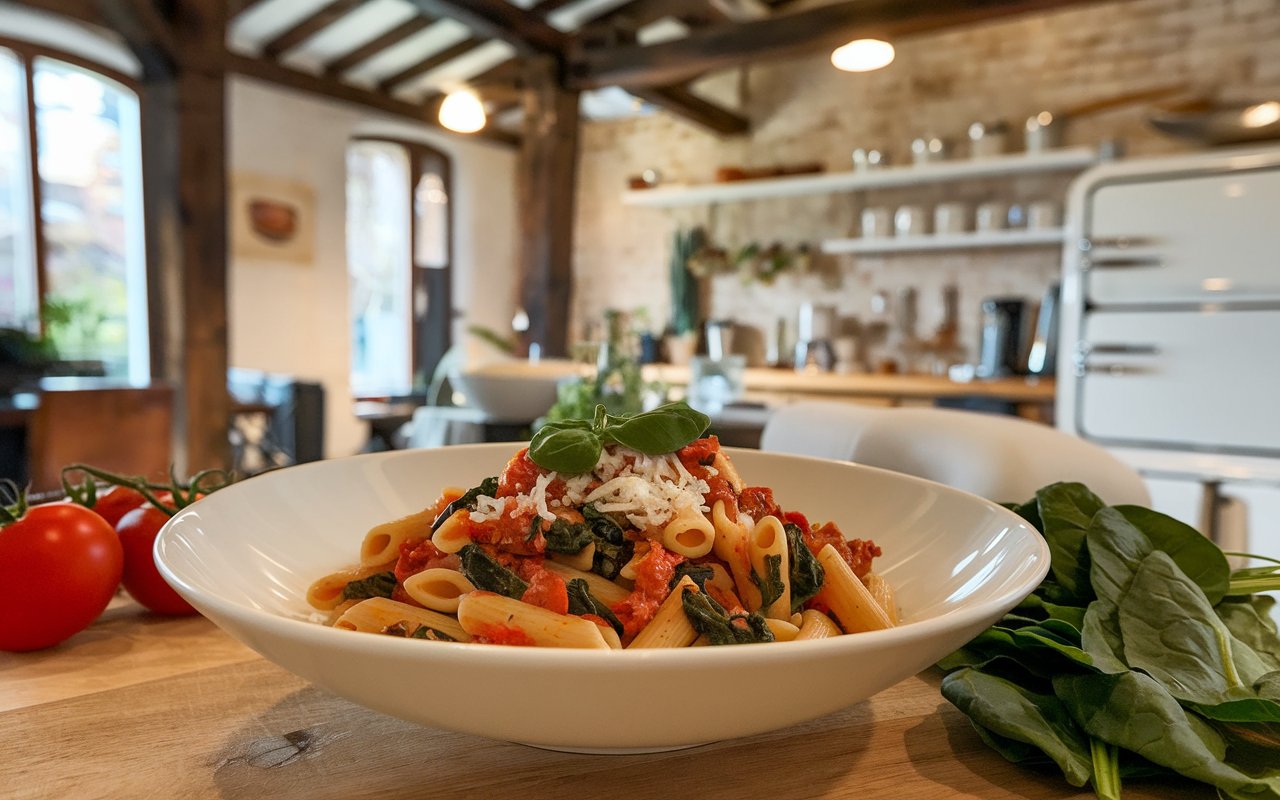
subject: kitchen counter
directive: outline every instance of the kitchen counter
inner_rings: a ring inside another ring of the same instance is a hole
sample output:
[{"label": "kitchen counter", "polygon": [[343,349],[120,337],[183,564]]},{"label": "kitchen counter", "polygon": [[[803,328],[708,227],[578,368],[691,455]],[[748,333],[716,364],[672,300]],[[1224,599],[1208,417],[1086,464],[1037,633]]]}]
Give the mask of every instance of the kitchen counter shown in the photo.
[{"label": "kitchen counter", "polygon": [[[842,374],[792,371],[787,369],[749,368],[744,371],[744,400],[769,405],[812,399],[843,400],[887,406],[933,404],[940,400],[975,400],[1009,403],[1020,416],[1047,422],[1051,421],[1056,388],[1054,378],[1015,377],[963,382],[940,376],[917,374]],[[645,378],[680,386],[688,385],[691,370],[686,366],[660,364],[645,366]]]},{"label": "kitchen counter", "polygon": [[[559,753],[412,725],[350,704],[263,660],[200,617],[166,619],[147,615],[130,601],[119,597],[97,623],[53,650],[0,656],[0,781],[11,798],[92,797],[346,798],[396,796],[489,798],[697,796],[703,798],[894,798],[898,800],[953,798],[1090,798],[1093,794],[1067,786],[1058,774],[1010,765],[980,742],[964,717],[940,697],[936,672],[925,672],[847,710],[784,731],[661,754],[622,756],[589,756]],[[1173,783],[1125,785],[1127,800],[1211,798],[1214,794]]]}]

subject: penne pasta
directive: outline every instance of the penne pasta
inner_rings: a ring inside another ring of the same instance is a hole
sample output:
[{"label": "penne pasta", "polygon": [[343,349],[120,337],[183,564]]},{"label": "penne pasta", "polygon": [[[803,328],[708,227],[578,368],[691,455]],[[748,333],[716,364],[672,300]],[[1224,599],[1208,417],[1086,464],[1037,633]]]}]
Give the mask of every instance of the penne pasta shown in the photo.
[{"label": "penne pasta", "polygon": [[802,621],[795,639],[799,640],[818,639],[841,635],[842,633],[838,626],[824,613],[813,609],[808,609],[800,614]]},{"label": "penne pasta", "polygon": [[872,596],[881,607],[894,625],[899,624],[899,616],[895,601],[893,588],[883,577],[873,572],[869,572],[862,580]]},{"label": "penne pasta", "polygon": [[822,548],[817,557],[825,571],[825,582],[816,599],[828,606],[844,631],[850,633],[885,629],[895,626],[891,619],[832,545],[828,544]]},{"label": "penne pasta", "polygon": [[698,509],[686,507],[678,511],[676,515],[663,529],[662,542],[664,547],[687,558],[699,558],[711,552],[715,539],[716,531],[712,523]]},{"label": "penne pasta", "polygon": [[607,605],[613,605],[626,599],[631,594],[629,590],[593,572],[587,572],[573,568],[554,560],[548,560],[543,563],[544,568],[557,574],[567,582],[575,578],[585,580],[592,595]]},{"label": "penne pasta", "polygon": [[374,526],[365,535],[360,552],[360,562],[365,566],[387,564],[399,558],[401,545],[406,541],[425,538],[431,535],[431,528],[435,515],[433,507],[389,522]]},{"label": "penne pasta", "polygon": [[471,635],[508,643],[547,647],[599,649],[611,649],[597,624],[578,616],[559,614],[549,610],[494,593],[477,591],[462,597],[457,612],[459,625]]},{"label": "penne pasta", "polygon": [[554,553],[549,556],[550,561],[561,564],[579,571],[589,571],[593,566],[595,550],[595,543],[589,543],[577,553],[570,554]]},{"label": "penne pasta", "polygon": [[684,612],[683,605],[683,596],[686,591],[699,591],[695,583],[688,576],[684,576],[671,591],[659,607],[653,619],[629,645],[631,649],[688,647],[698,638],[698,634]]},{"label": "penne pasta", "polygon": [[405,592],[415,601],[429,609],[441,612],[452,613],[456,612],[461,596],[477,589],[462,573],[455,570],[442,568],[431,568],[407,577],[402,584]]},{"label": "penne pasta", "polygon": [[388,569],[388,564],[377,564],[370,566],[360,566],[327,575],[313,582],[307,591],[306,598],[309,605],[319,610],[332,610],[342,603],[345,588],[350,581],[361,580]]},{"label": "penne pasta", "polygon": [[[429,509],[372,527],[360,542],[358,566],[321,577],[309,586],[306,601],[341,629],[444,641],[604,650],[718,646],[739,643],[800,641],[890,627],[898,622],[892,587],[873,571],[859,581],[837,549],[827,543],[817,555],[820,571],[805,558],[793,565],[784,521],[804,518],[796,509],[783,509],[768,486],[747,487],[715,438],[707,436],[668,454],[643,454],[606,439],[593,469],[565,475],[534,463],[527,448],[513,456],[501,473],[468,490],[447,488]],[[843,535],[833,521],[804,532],[807,548]],[[856,544],[858,563],[869,565],[881,550],[865,538]],[[430,530],[447,507],[454,510]],[[811,601],[791,605],[817,592]]]},{"label": "penne pasta", "polygon": [[763,601],[757,588],[755,597],[757,608],[766,618],[789,621],[791,616],[790,569],[786,535],[782,523],[777,517],[770,515],[762,518],[751,532],[748,542],[751,568],[759,581],[781,580],[781,593],[765,609],[758,606]]},{"label": "penne pasta", "polygon": [[369,598],[354,605],[343,613],[333,625],[338,628],[362,632],[383,633],[390,627],[400,623],[407,623],[413,627],[422,626],[444,634],[457,641],[466,642],[472,638],[453,617],[384,598]]},{"label": "penne pasta", "polygon": [[466,527],[468,512],[464,510],[458,510],[448,517],[432,535],[432,544],[438,549],[446,553],[456,553],[471,542],[470,535]]}]

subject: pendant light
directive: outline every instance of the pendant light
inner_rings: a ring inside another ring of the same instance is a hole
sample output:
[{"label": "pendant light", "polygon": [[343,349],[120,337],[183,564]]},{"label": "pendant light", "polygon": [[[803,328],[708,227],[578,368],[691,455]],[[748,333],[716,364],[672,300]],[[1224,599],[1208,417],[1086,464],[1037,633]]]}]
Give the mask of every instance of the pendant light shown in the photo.
[{"label": "pendant light", "polygon": [[439,111],[438,118],[441,125],[450,130],[461,133],[473,133],[482,129],[486,123],[486,115],[482,102],[476,93],[469,89],[458,89],[448,93],[442,102]]},{"label": "pendant light", "polygon": [[866,38],[854,40],[836,49],[831,56],[831,62],[838,69],[851,72],[868,72],[888,66],[894,60],[895,52],[893,45],[884,40]]}]

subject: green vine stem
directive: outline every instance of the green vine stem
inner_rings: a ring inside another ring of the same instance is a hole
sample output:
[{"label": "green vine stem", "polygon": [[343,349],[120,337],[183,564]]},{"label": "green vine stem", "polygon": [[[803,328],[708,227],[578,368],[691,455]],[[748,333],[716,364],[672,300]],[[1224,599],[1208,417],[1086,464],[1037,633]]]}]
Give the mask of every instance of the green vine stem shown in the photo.
[{"label": "green vine stem", "polygon": [[[64,467],[61,474],[64,491],[72,501],[90,508],[97,502],[98,483],[129,488],[138,492],[152,505],[171,517],[203,495],[227,486],[235,480],[234,474],[222,469],[211,469],[198,472],[185,485],[170,469],[170,483],[166,484],[149,481],[145,477],[122,475],[85,464],[76,463]],[[86,477],[82,483],[74,484],[68,475],[76,472],[83,473]],[[159,498],[160,493],[169,493],[173,503],[166,503]]]},{"label": "green vine stem", "polygon": [[0,481],[0,487],[5,491],[0,497],[0,528],[18,521],[25,515],[28,506],[26,492],[22,489],[12,480],[7,478]]}]

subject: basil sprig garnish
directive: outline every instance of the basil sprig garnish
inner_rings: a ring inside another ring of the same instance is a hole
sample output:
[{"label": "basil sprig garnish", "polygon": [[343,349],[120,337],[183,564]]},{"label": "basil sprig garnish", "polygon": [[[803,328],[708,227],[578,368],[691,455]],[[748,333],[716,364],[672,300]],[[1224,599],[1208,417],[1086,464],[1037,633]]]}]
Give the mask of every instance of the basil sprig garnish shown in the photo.
[{"label": "basil sprig garnish", "polygon": [[709,417],[680,401],[637,414],[616,416],[607,414],[603,405],[596,405],[594,420],[567,420],[547,423],[534,435],[528,451],[530,459],[543,468],[566,474],[578,474],[590,471],[598,461],[605,444],[616,443],[647,455],[660,455],[674,452],[698,439],[710,425]]}]

